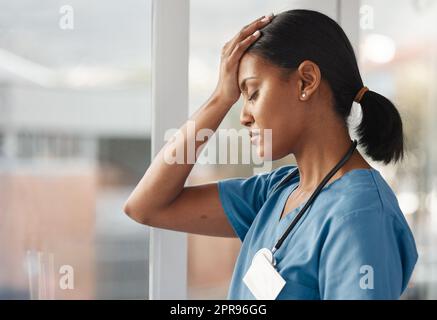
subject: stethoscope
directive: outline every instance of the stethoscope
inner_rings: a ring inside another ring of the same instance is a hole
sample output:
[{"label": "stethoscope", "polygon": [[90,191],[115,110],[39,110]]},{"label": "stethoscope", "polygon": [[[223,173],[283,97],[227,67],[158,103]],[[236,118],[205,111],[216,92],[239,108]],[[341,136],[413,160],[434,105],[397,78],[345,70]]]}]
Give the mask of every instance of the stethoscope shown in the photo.
[{"label": "stethoscope", "polygon": [[[259,253],[261,253],[268,257],[273,266],[277,265],[276,264],[274,257],[275,252],[280,248],[287,237],[302,217],[307,209],[314,201],[321,191],[326,184],[332,177],[347,161],[352,155],[357,145],[357,141],[353,139],[352,145],[347,152],[343,157],[330,172],[329,172],[318,186],[304,206],[299,212],[286,230],[276,243],[274,247],[270,250],[266,248],[259,249]],[[292,172],[283,178],[273,189],[271,193],[273,193],[283,186],[298,174],[298,167]]]}]

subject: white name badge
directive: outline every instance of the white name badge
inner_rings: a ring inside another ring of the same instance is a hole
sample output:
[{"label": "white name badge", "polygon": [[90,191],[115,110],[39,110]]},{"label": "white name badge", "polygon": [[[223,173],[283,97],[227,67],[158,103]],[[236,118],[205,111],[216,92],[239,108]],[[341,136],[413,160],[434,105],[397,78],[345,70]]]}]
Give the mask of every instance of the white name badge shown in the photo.
[{"label": "white name badge", "polygon": [[286,282],[274,267],[273,264],[273,256],[271,251],[266,248],[262,248],[257,252],[253,258],[252,263],[244,277],[243,281],[257,300],[274,300],[279,294]]}]

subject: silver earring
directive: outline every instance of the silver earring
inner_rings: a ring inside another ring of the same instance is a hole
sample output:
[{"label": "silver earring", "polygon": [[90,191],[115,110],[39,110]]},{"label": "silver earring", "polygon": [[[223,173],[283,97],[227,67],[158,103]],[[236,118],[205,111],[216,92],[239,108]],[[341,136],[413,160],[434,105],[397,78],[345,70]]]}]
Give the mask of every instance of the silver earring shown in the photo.
[{"label": "silver earring", "polygon": [[302,95],[301,93],[302,98],[305,98],[306,96],[306,92],[302,92]]}]

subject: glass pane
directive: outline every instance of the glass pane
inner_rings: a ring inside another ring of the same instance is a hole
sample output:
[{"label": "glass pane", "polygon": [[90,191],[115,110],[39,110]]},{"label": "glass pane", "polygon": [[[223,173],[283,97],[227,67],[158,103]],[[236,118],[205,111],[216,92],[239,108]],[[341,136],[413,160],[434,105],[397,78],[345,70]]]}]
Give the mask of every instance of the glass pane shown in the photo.
[{"label": "glass pane", "polygon": [[[191,114],[204,103],[214,90],[218,79],[218,73],[222,46],[238,32],[243,26],[261,16],[271,13],[277,13],[291,9],[303,8],[317,10],[335,18],[337,10],[337,1],[333,0],[303,1],[281,0],[268,1],[256,0],[233,1],[227,0],[219,1],[190,0],[190,67],[189,71],[190,109]],[[188,234],[188,296],[192,299],[221,299],[226,298],[234,266],[241,244],[239,239],[231,239]],[[250,176],[254,174],[255,164],[245,164],[240,162],[240,164],[196,164],[189,178],[189,183],[196,184],[204,183],[228,177],[245,176]],[[233,128],[239,130],[243,128],[239,120],[242,104],[240,100],[230,111],[218,129]],[[296,164],[293,155],[274,162],[273,168],[288,164]],[[245,152],[239,143],[239,154]]]},{"label": "glass pane", "polygon": [[[393,101],[402,115],[407,151],[406,158],[402,163],[395,166],[383,166],[378,168],[396,193],[400,205],[414,233],[419,253],[419,259],[409,286],[403,297],[407,299],[437,299],[437,253],[433,246],[437,238],[436,178],[437,150],[433,140],[437,134],[435,127],[437,94],[435,83],[437,76],[437,1],[392,0],[388,1],[361,0],[360,37],[360,61],[363,79],[366,86],[384,95]],[[396,13],[392,14],[395,7]]]},{"label": "glass pane", "polygon": [[125,200],[144,172],[150,160],[150,112],[151,0],[99,1],[73,0],[66,5],[64,1],[2,1],[0,5],[0,275],[0,299],[75,299],[148,298],[148,229],[130,220],[121,210]]}]

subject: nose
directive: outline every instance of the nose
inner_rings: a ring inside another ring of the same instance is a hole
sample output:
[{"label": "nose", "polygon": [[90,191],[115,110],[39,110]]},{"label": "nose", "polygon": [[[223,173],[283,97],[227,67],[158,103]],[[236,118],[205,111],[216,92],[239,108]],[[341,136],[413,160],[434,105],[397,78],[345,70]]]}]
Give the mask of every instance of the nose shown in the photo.
[{"label": "nose", "polygon": [[248,110],[247,109],[246,104],[244,104],[240,114],[240,122],[243,126],[250,127],[254,120],[252,116]]}]

